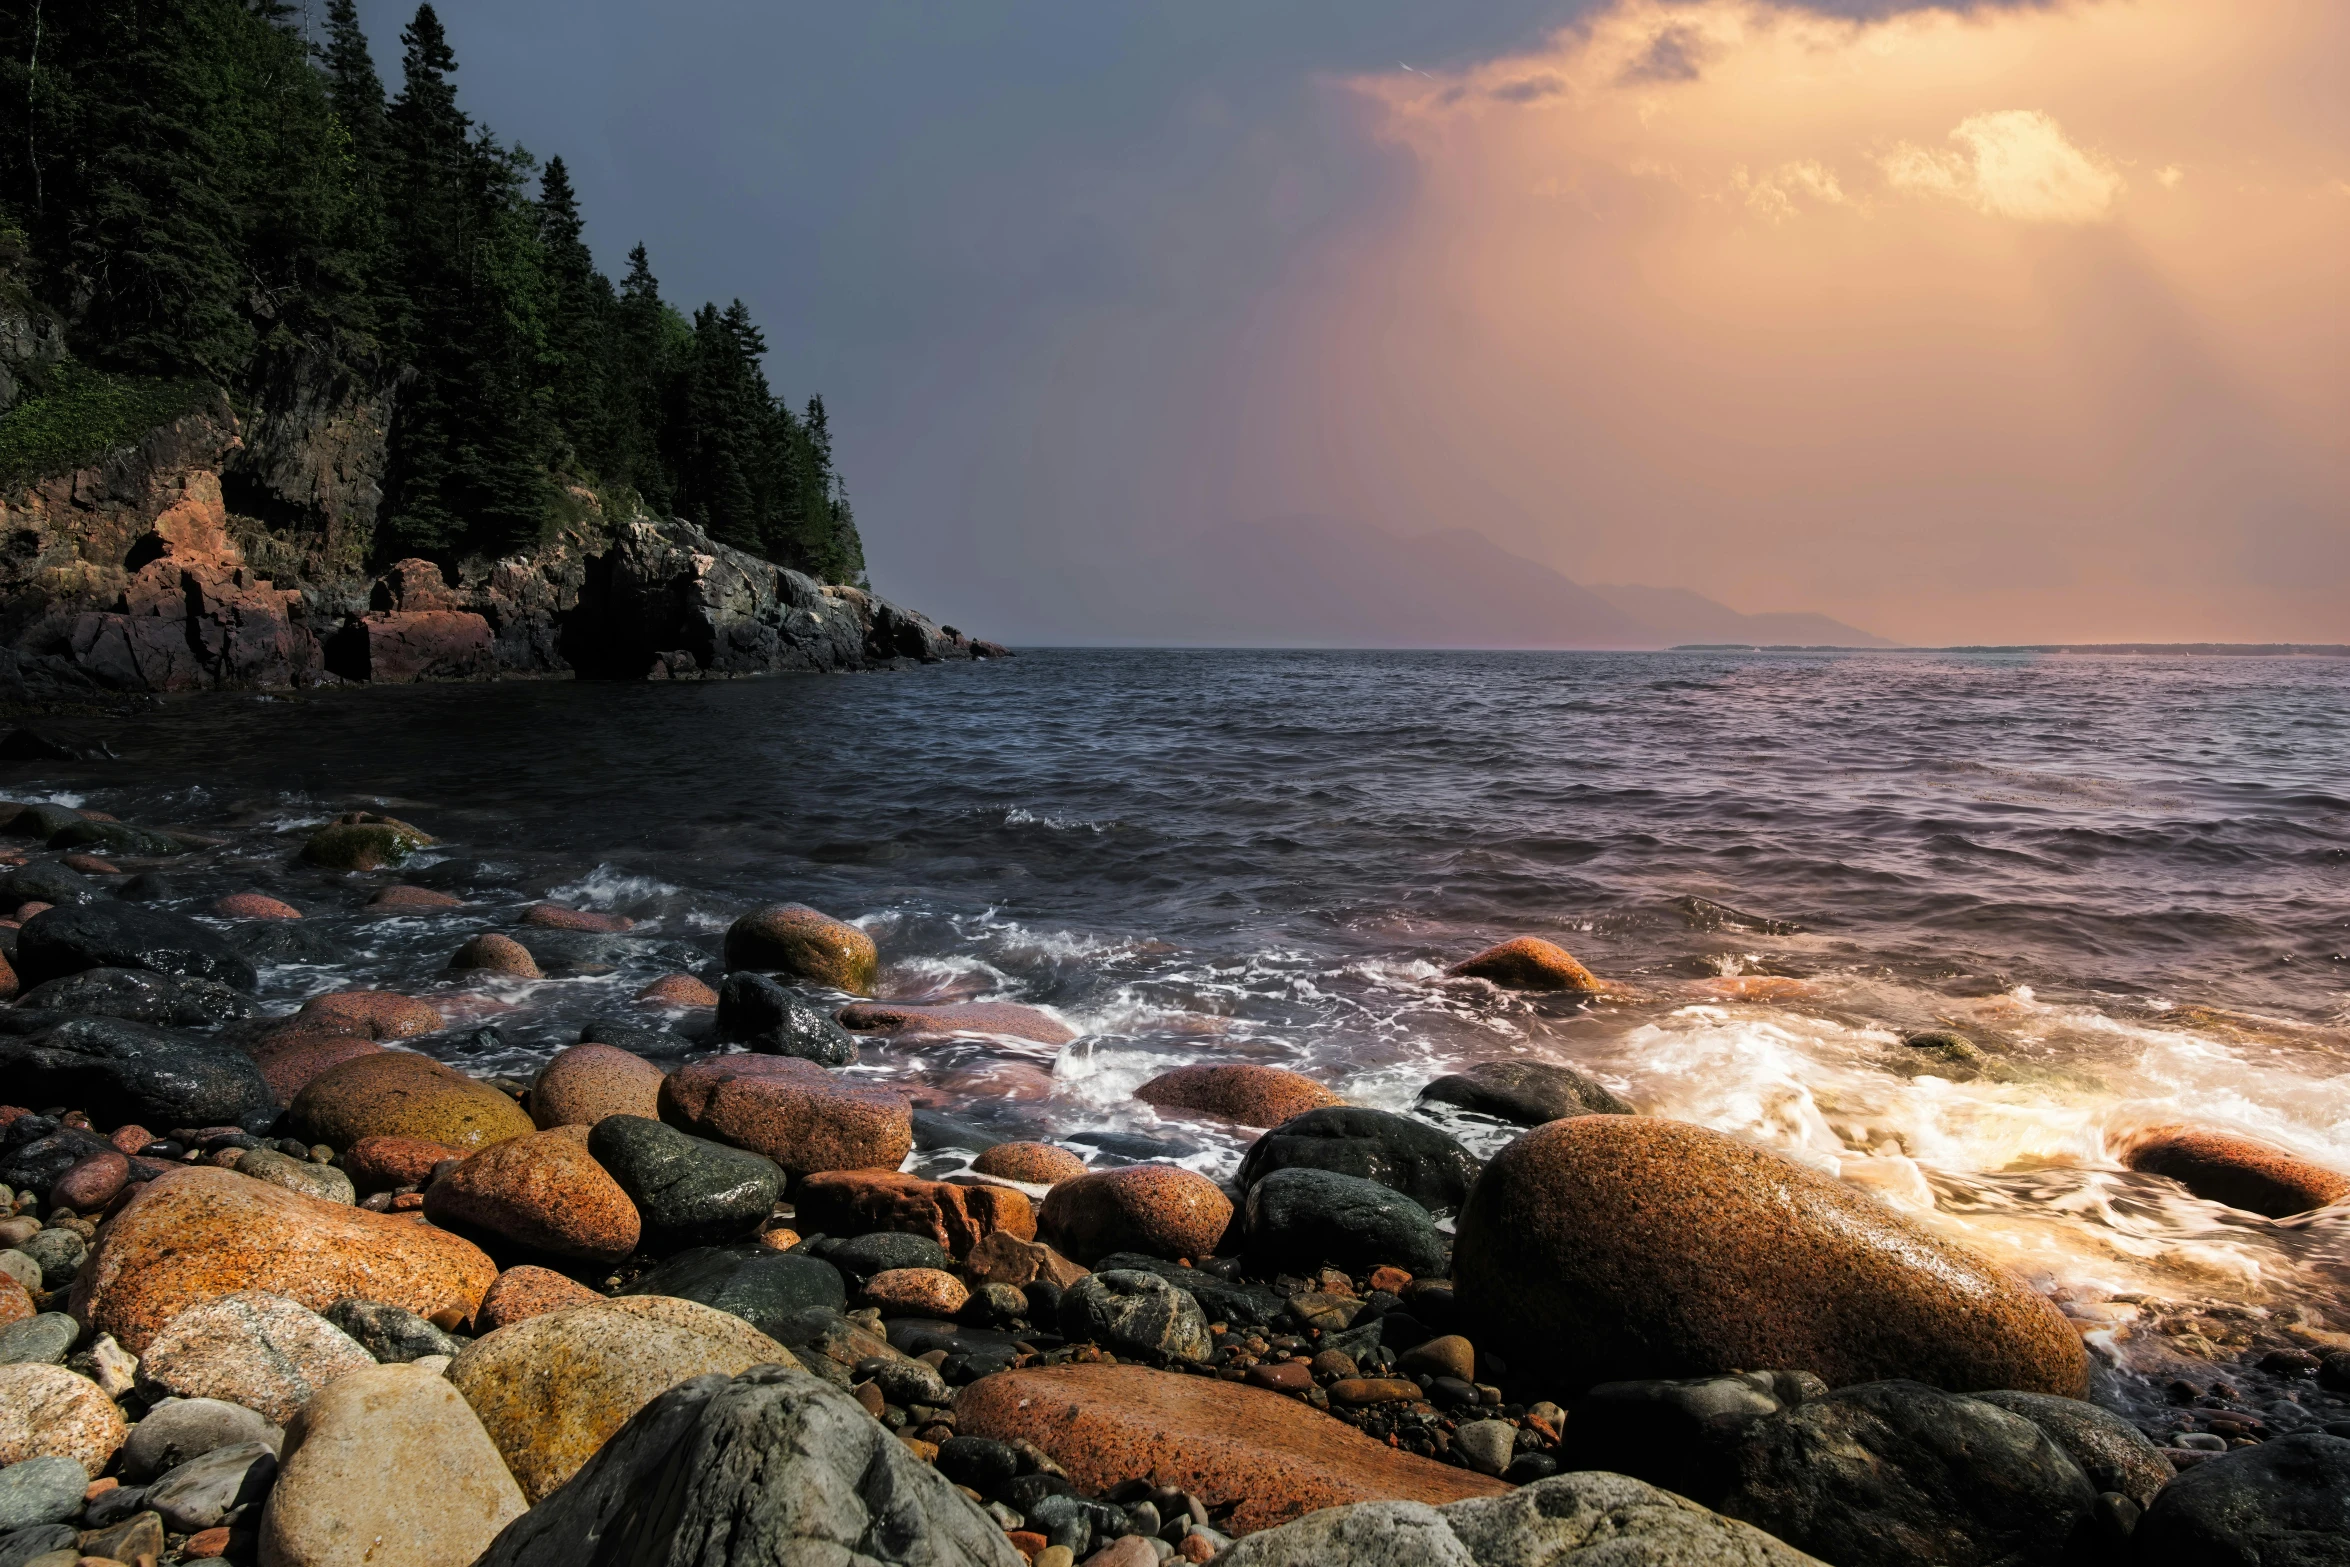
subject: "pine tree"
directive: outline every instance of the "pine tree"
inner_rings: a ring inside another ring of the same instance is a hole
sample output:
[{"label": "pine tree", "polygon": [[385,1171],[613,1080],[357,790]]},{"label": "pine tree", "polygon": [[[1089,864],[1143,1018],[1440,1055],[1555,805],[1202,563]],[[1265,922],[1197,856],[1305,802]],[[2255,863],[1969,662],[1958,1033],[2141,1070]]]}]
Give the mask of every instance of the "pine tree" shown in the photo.
[{"label": "pine tree", "polygon": [[610,283],[596,268],[583,238],[584,226],[563,159],[551,158],[542,174],[537,219],[547,290],[547,375],[551,391],[551,413],[572,454],[572,464],[582,477],[597,473],[599,458],[615,444],[607,348],[616,301]]}]

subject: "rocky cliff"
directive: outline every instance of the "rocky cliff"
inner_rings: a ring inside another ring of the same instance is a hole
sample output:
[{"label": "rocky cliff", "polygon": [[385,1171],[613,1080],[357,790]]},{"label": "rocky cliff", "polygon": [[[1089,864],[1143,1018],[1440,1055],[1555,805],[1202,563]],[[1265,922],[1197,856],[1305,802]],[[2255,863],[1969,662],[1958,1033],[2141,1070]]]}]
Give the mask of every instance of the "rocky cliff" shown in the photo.
[{"label": "rocky cliff", "polygon": [[593,494],[574,490],[556,536],[530,555],[460,562],[453,571],[413,558],[374,572],[366,565],[395,385],[370,386],[296,358],[271,377],[260,406],[241,421],[223,396],[84,467],[0,490],[0,700],[37,703],[103,694],[515,677],[714,678],[792,671],[843,671],[1002,655],[1004,651],[855,588],[831,586],[714,541],[685,521],[606,517]]}]

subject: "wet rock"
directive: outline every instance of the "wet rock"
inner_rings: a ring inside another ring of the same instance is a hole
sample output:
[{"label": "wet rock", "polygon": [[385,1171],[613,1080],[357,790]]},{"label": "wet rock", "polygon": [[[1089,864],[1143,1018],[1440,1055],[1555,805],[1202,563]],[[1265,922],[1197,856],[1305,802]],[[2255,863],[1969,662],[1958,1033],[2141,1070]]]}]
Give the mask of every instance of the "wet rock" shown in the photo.
[{"label": "wet rock", "polygon": [[436,1033],[448,1025],[445,1016],[428,1002],[391,991],[361,989],[328,993],[307,999],[296,1015],[298,1019],[334,1027],[375,1040],[390,1040]]},{"label": "wet rock", "polygon": [[619,933],[633,929],[635,921],[625,916],[606,912],[584,911],[549,903],[539,903],[531,906],[523,915],[523,924],[548,929],[601,933]]},{"label": "wet rock", "polygon": [[[110,1150],[111,1144],[91,1133],[76,1127],[58,1127],[38,1134],[33,1131],[28,1117],[18,1135],[31,1138],[10,1149],[0,1161],[0,1181],[21,1190],[38,1190],[46,1188],[71,1167],[90,1155]],[[43,1125],[54,1126],[47,1118],[38,1118]],[[28,1220],[38,1233],[38,1220]]]},{"label": "wet rock", "polygon": [[413,852],[434,842],[429,835],[397,819],[358,811],[337,818],[334,823],[316,830],[307,840],[300,856],[304,861],[328,870],[371,871],[403,863]]},{"label": "wet rock", "polygon": [[800,905],[780,905],[759,910],[736,919],[724,939],[724,959],[727,969],[781,973],[796,979],[859,995],[870,993],[878,968],[877,950],[870,936],[859,928]]},{"label": "wet rock", "polygon": [[447,1311],[469,1318],[497,1271],[486,1255],[465,1240],[404,1217],[380,1215],[304,1197],[227,1170],[198,1166],[173,1171],[146,1185],[102,1230],[89,1265],[75,1280],[72,1311],[95,1332],[111,1334],[133,1353],[143,1353],[158,1330],[191,1307],[242,1290],[269,1291],[319,1311],[353,1294],[386,1301],[430,1317]]},{"label": "wet rock", "polygon": [[1140,1164],[1085,1174],[1054,1186],[1038,1215],[1038,1236],[1075,1261],[1087,1263],[1112,1251],[1133,1250],[1156,1256],[1197,1258],[1212,1255],[1232,1216],[1232,1203],[1214,1183],[1193,1171],[1168,1164]]},{"label": "wet rock", "polygon": [[154,1405],[144,1419],[131,1428],[121,1448],[124,1479],[133,1484],[149,1481],[207,1453],[241,1444],[260,1444],[273,1453],[281,1451],[284,1430],[242,1405],[211,1398],[167,1398]]},{"label": "wet rock", "polygon": [[693,1302],[740,1319],[769,1337],[796,1313],[812,1309],[838,1312],[846,1306],[846,1288],[839,1270],[827,1261],[798,1251],[780,1253],[752,1244],[698,1248],[679,1253],[629,1284],[624,1296],[669,1297]]},{"label": "wet rock", "polygon": [[424,1214],[432,1223],[486,1230],[528,1248],[555,1255],[605,1262],[621,1261],[637,1248],[642,1222],[627,1194],[588,1152],[585,1127],[569,1126],[497,1143],[475,1153],[426,1188]]},{"label": "wet rock", "polygon": [[720,994],[692,974],[672,973],[655,980],[636,993],[634,999],[644,1003],[696,1008],[716,1007]]},{"label": "wet rock", "polygon": [[2086,1358],[2078,1336],[2052,1305],[1999,1267],[1927,1233],[1843,1184],[1714,1131],[1645,1116],[1585,1116],[1551,1123],[1514,1141],[1487,1166],[1459,1219],[1452,1274],[1468,1334],[1535,1386],[1565,1392],[1607,1380],[1706,1375],[1757,1365],[1807,1367],[1837,1385],[1898,1375],[1959,1389],[2010,1388],[2075,1396],[2085,1390]]},{"label": "wet rock", "polygon": [[448,1379],[419,1367],[388,1365],[354,1373],[316,1397],[296,1427],[260,1525],[260,1560],[271,1567],[466,1567],[509,1525],[524,1514],[527,1502],[478,1418]]},{"label": "wet rock", "polygon": [[846,1319],[836,1310],[817,1308],[795,1313],[777,1323],[779,1341],[786,1343],[805,1368],[845,1391],[873,1377],[876,1366],[910,1364],[933,1376],[938,1375],[926,1364],[912,1361],[883,1338]]},{"label": "wet rock", "polygon": [[971,1298],[970,1289],[951,1273],[931,1268],[886,1269],[866,1280],[862,1289],[865,1302],[888,1313],[950,1318],[963,1310]]},{"label": "wet rock", "polygon": [[528,925],[517,928],[513,939],[529,954],[543,975],[598,975],[611,973],[621,965],[657,950],[651,942],[622,934],[553,929]]},{"label": "wet rock", "polygon": [[368,907],[382,911],[400,913],[424,913],[462,907],[465,901],[456,895],[436,889],[402,884],[396,884],[382,889],[369,899]]},{"label": "wet rock", "polygon": [[172,876],[160,871],[144,871],[132,875],[116,887],[115,896],[124,901],[148,903],[160,903],[176,901],[185,895],[180,885]]},{"label": "wet rock", "polygon": [[21,1007],[85,1016],[101,1016],[154,1025],[197,1028],[252,1016],[256,1007],[251,998],[217,981],[131,968],[96,967],[39,984],[19,997]]},{"label": "wet rock", "polygon": [[1182,1066],[1156,1076],[1136,1090],[1136,1098],[1157,1108],[1193,1112],[1258,1127],[1272,1127],[1309,1111],[1341,1103],[1338,1096],[1312,1079],[1284,1069],[1246,1063]]},{"label": "wet rock", "polygon": [[2176,1473],[2161,1452],[2137,1427],[2110,1411],[2084,1401],[2033,1393],[1989,1390],[1973,1397],[2031,1421],[2080,1465],[2095,1491],[2123,1494],[2143,1510]]},{"label": "wet rock", "polygon": [[1534,1126],[1569,1117],[1588,1114],[1634,1114],[1633,1107],[1597,1081],[1569,1066],[1529,1061],[1496,1061],[1477,1064],[1460,1073],[1438,1078],[1421,1090],[1422,1103],[1443,1103],[1520,1126]]},{"label": "wet rock", "polygon": [[521,1265],[501,1271],[485,1293],[476,1317],[478,1331],[487,1332],[551,1312],[603,1299],[596,1292],[562,1274],[534,1265]]},{"label": "wet rock", "polygon": [[56,863],[36,863],[12,868],[0,873],[0,909],[12,911],[30,903],[62,907],[94,901],[103,895],[99,887],[72,869]]},{"label": "wet rock", "polygon": [[1499,944],[1453,966],[1447,972],[1457,977],[1484,979],[1505,989],[1599,993],[1606,985],[1561,947],[1540,938],[1522,937]]},{"label": "wet rock", "polygon": [[1826,1560],[1855,1567],[1906,1567],[1921,1560],[1967,1567],[2002,1562],[2059,1563],[2088,1524],[2098,1494],[2073,1460],[2032,1422],[1988,1404],[1911,1382],[1889,1381],[1844,1388],[1751,1424],[1739,1435],[1732,1461],[1736,1478],[1720,1509]]},{"label": "wet rock", "polygon": [[1097,1493],[1140,1474],[1195,1495],[1219,1518],[1229,1514],[1236,1533],[1264,1529],[1318,1509],[1373,1499],[1403,1498],[1437,1504],[1504,1491],[1497,1481],[1396,1451],[1298,1401],[1276,1393],[1204,1377],[1176,1375],[1137,1366],[1069,1365],[997,1374],[964,1388],[956,1400],[957,1433],[1008,1442],[1028,1440],[1060,1464],[1079,1489]]},{"label": "wet rock", "polygon": [[2329,1567],[2350,1558],[2350,1438],[2299,1432],[2231,1452],[2191,1468],[2170,1482],[2147,1510],[2131,1538],[2130,1561],[2137,1567]]},{"label": "wet rock", "polygon": [[798,1367],[789,1351],[732,1314],[682,1299],[650,1294],[597,1302],[539,1315],[491,1333],[467,1346],[449,1367],[448,1376],[479,1418],[530,1501],[537,1502],[562,1485],[644,1405],[680,1382],[714,1372],[733,1374],[764,1363]]},{"label": "wet rock", "polygon": [[371,1136],[397,1136],[423,1139],[470,1150],[532,1133],[536,1129],[521,1108],[503,1093],[418,1053],[388,1051],[335,1066],[310,1081],[297,1096],[289,1114],[301,1137],[342,1151]]},{"label": "wet rock", "polygon": [[79,1511],[88,1477],[80,1464],[70,1457],[48,1455],[33,1457],[0,1470],[0,1532],[60,1522]]},{"label": "wet rock", "polygon": [[911,1147],[910,1104],[902,1092],[839,1080],[810,1062],[788,1057],[737,1054],[688,1064],[669,1076],[662,1086],[662,1118],[685,1129],[762,1153],[795,1177],[832,1170],[896,1170]]},{"label": "wet rock", "polygon": [[[587,1560],[682,1561],[704,1541],[724,1538],[724,1560],[741,1565],[854,1559],[878,1567],[1021,1567],[1022,1560],[994,1521],[873,1419],[847,1394],[800,1370],[765,1367],[733,1378],[705,1376],[666,1392],[605,1447],[560,1494],[509,1526],[481,1559],[480,1567],[566,1567]],[[646,1509],[638,1497],[676,1497],[668,1508]]]},{"label": "wet rock", "polygon": [[1100,1343],[1121,1354],[1198,1362],[1206,1360],[1214,1351],[1205,1316],[1195,1298],[1154,1274],[1140,1271],[1118,1270],[1088,1274],[1063,1292],[1057,1312],[1061,1330],[1070,1340]]},{"label": "wet rock", "polygon": [[110,820],[84,819],[67,824],[50,837],[46,845],[53,850],[97,850],[117,855],[152,858],[176,856],[190,852],[197,841]]},{"label": "wet rock", "polygon": [[273,1445],[255,1441],[218,1448],[175,1467],[147,1490],[144,1500],[169,1530],[187,1534],[214,1527],[259,1509],[276,1477],[279,1463]]},{"label": "wet rock", "polygon": [[466,1151],[426,1139],[388,1135],[362,1137],[342,1155],[342,1167],[360,1191],[370,1193],[419,1186],[425,1182],[434,1168],[444,1160],[463,1157]]},{"label": "wet rock", "polygon": [[62,1364],[80,1335],[80,1324],[69,1315],[59,1312],[42,1312],[26,1318],[10,1321],[0,1329],[0,1365],[27,1363]]},{"label": "wet rock", "polygon": [[803,1249],[807,1254],[820,1257],[850,1278],[860,1282],[886,1270],[911,1268],[948,1269],[954,1264],[947,1250],[929,1236],[908,1232],[882,1231],[847,1237],[828,1236],[807,1243]]},{"label": "wet rock", "polygon": [[840,1009],[836,1021],[849,1030],[918,1038],[969,1035],[1004,1036],[1057,1046],[1078,1038],[1076,1031],[1042,1009],[1001,1002],[968,1002],[918,1006],[898,1003],[856,1002]]},{"label": "wet rock", "polygon": [[835,1235],[854,1235],[881,1229],[926,1235],[956,1257],[967,1256],[974,1246],[991,1234],[1007,1233],[1026,1241],[1036,1235],[1036,1217],[1026,1195],[1007,1187],[954,1185],[886,1171],[831,1171],[808,1177],[794,1194],[798,1223],[805,1230]]},{"label": "wet rock", "polygon": [[971,1166],[975,1172],[1000,1178],[1047,1186],[1087,1173],[1087,1166],[1081,1157],[1058,1145],[1038,1142],[1013,1142],[997,1144],[981,1151]]},{"label": "wet rock", "polygon": [[138,1123],[157,1126],[238,1125],[261,1131],[275,1121],[279,1109],[262,1073],[250,1058],[227,1046],[112,1018],[76,1018],[34,1035],[0,1039],[0,1081],[35,1104],[70,1104],[87,1111],[98,1124]]},{"label": "wet rock", "polygon": [[2174,1178],[2200,1198],[2278,1219],[2335,1203],[2350,1195],[2350,1174],[2332,1170],[2248,1137],[2171,1125],[2140,1133],[2123,1149],[2123,1161],[2130,1169]]},{"label": "wet rock", "polygon": [[410,1363],[433,1355],[454,1356],[463,1348],[462,1343],[417,1314],[399,1306],[352,1297],[338,1301],[322,1315],[327,1321],[350,1337],[378,1363]]},{"label": "wet rock", "polygon": [[364,1349],[317,1314],[287,1297],[246,1289],[196,1305],[178,1314],[149,1340],[141,1354],[139,1379],[142,1390],[238,1403],[281,1425],[334,1377],[374,1362]]},{"label": "wet rock", "polygon": [[579,1044],[557,1052],[536,1074],[530,1099],[531,1116],[541,1128],[575,1125],[592,1126],[609,1117],[657,1118],[660,1086],[665,1074],[636,1055],[609,1045]]},{"label": "wet rock", "polygon": [[239,955],[254,964],[268,966],[341,964],[352,956],[333,932],[310,922],[269,921],[243,921],[232,926],[224,937]]},{"label": "wet rock", "polygon": [[1442,1274],[1447,1260],[1443,1240],[1427,1210],[1398,1191],[1371,1181],[1314,1167],[1277,1170],[1251,1186],[1245,1207],[1244,1234],[1248,1251],[1269,1271],[1299,1271],[1301,1266],[1334,1265],[1352,1274],[1380,1264],[1391,1264],[1417,1274]]},{"label": "wet rock", "polygon": [[1568,1470],[1605,1469],[1623,1473],[1710,1505],[1717,1505],[1735,1482],[1733,1448],[1748,1425],[1778,1413],[1806,1395],[1825,1395],[1826,1387],[1761,1371],[1691,1379],[1657,1379],[1604,1383],[1589,1389],[1566,1428],[1556,1458]]},{"label": "wet rock", "polygon": [[801,1058],[829,1068],[853,1064],[859,1053],[854,1039],[832,1017],[763,973],[741,971],[725,975],[717,992],[716,1034],[721,1039],[743,1041],[760,1053]]},{"label": "wet rock", "polygon": [[321,1200],[347,1205],[356,1202],[356,1191],[350,1177],[340,1169],[302,1159],[296,1159],[272,1149],[253,1149],[245,1152],[235,1166],[238,1174]]},{"label": "wet rock", "polygon": [[27,988],[92,968],[127,968],[211,980],[249,993],[258,979],[253,965],[213,931],[185,917],[139,905],[115,901],[53,908],[26,922],[18,937],[14,966]]},{"label": "wet rock", "polygon": [[118,1406],[91,1380],[62,1367],[39,1363],[0,1366],[0,1465],[15,1465],[42,1455],[62,1456],[77,1461],[88,1475],[97,1476],[123,1442],[128,1427]]},{"label": "wet rock", "polygon": [[1246,1153],[1237,1180],[1244,1192],[1277,1170],[1292,1168],[1318,1169],[1371,1181],[1399,1192],[1425,1208],[1446,1213],[1459,1207],[1482,1165],[1456,1139],[1425,1122],[1384,1111],[1349,1105],[1308,1111],[1266,1132]]},{"label": "wet rock", "polygon": [[118,1151],[107,1150],[90,1154],[72,1166],[52,1183],[48,1196],[52,1203],[79,1213],[101,1212],[129,1182],[131,1171],[130,1160]]},{"label": "wet rock", "polygon": [[257,893],[245,892],[228,895],[216,900],[210,911],[215,917],[230,919],[263,919],[287,920],[303,918],[301,911],[281,900]]},{"label": "wet rock", "polygon": [[451,958],[448,967],[453,972],[483,972],[530,979],[543,977],[537,961],[526,947],[512,938],[492,933],[475,935],[461,945]]},{"label": "wet rock", "polygon": [[1373,1501],[1333,1508],[1246,1537],[1216,1559],[1229,1567],[1381,1567],[1408,1562],[1437,1567],[1514,1567],[1532,1562],[1564,1567],[1819,1567],[1813,1559],[1748,1525],[1721,1517],[1683,1498],[1615,1473],[1580,1473],[1545,1479],[1502,1496],[1433,1507],[1414,1501]]},{"label": "wet rock", "polygon": [[764,1156],[692,1136],[645,1116],[615,1114],[598,1120],[588,1135],[587,1149],[635,1204],[648,1236],[658,1239],[661,1249],[722,1243],[744,1235],[768,1216],[784,1190],[782,1169]]},{"label": "wet rock", "polygon": [[67,868],[82,874],[94,876],[111,876],[121,874],[119,867],[97,855],[82,853],[71,853],[62,856],[59,862]]},{"label": "wet rock", "polygon": [[384,1047],[370,1039],[342,1033],[279,1033],[254,1048],[252,1058],[279,1104],[288,1107],[313,1080],[345,1062],[383,1053]]},{"label": "wet rock", "polygon": [[85,819],[77,809],[47,802],[8,802],[10,809],[4,831],[10,836],[34,839],[45,844],[52,836]]}]

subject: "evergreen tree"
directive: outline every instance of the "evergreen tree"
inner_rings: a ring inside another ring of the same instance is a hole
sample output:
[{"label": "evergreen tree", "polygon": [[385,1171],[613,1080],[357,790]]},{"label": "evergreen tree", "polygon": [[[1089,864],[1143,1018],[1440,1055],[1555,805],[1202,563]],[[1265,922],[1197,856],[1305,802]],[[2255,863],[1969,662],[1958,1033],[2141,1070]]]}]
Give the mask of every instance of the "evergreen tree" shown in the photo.
[{"label": "evergreen tree", "polygon": [[610,283],[596,268],[583,236],[584,226],[563,159],[551,158],[542,175],[537,217],[538,239],[546,277],[547,367],[552,416],[571,453],[571,466],[584,471],[593,456],[614,446],[614,417],[607,348],[616,301]]}]

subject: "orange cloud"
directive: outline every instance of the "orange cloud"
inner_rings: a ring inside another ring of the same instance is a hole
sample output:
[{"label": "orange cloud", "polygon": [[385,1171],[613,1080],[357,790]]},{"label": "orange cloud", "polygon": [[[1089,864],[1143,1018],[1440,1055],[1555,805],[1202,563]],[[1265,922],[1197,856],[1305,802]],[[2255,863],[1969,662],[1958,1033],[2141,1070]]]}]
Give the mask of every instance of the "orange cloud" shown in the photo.
[{"label": "orange cloud", "polygon": [[1840,20],[1750,0],[1624,0],[1535,53],[1437,77],[1417,70],[1344,83],[1413,172],[1410,201],[1284,301],[1286,368],[1240,475],[1267,511],[1347,510],[1393,527],[1469,524],[1585,579],[1691,585],[1749,609],[1816,608],[1914,642],[2106,637],[2350,639],[2350,297],[2339,272],[2350,234],[2350,101],[2322,64],[2350,53],[2350,9],[2327,0],[2082,0],[2056,7]]}]

